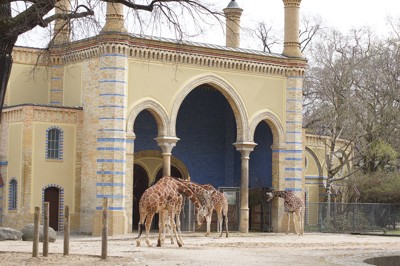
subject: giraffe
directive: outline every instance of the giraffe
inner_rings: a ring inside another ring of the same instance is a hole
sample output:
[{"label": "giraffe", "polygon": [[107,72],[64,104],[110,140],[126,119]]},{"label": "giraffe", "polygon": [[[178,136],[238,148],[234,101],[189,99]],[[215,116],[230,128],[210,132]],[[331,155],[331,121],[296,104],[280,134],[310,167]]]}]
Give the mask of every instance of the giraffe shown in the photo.
[{"label": "giraffe", "polygon": [[210,235],[210,226],[213,209],[216,210],[218,218],[218,223],[217,225],[220,232],[220,237],[222,237],[223,231],[223,223],[225,222],[226,237],[230,236],[229,235],[228,230],[228,203],[227,199],[224,194],[216,189],[210,184],[206,184],[201,186],[203,187],[203,188],[213,192],[212,197],[213,208],[209,212],[210,222],[207,221],[207,231],[206,235]]},{"label": "giraffe", "polygon": [[207,227],[206,236],[210,236],[210,232],[212,213],[215,208],[218,215],[218,226],[220,229],[220,238],[223,232],[222,228],[223,220],[225,220],[226,233],[226,237],[228,237],[228,220],[227,216],[228,208],[228,204],[227,200],[223,194],[215,189],[214,187],[208,184],[206,185],[201,185],[190,181],[182,180],[189,188],[193,190],[197,197],[202,198],[208,198],[207,194],[211,194],[210,201],[206,202],[208,210],[208,214],[206,215]]},{"label": "giraffe", "polygon": [[144,226],[145,227],[146,233],[146,242],[148,246],[151,246],[149,239],[149,233],[153,217],[156,213],[160,213],[159,226],[159,230],[157,246],[161,246],[161,237],[166,219],[167,215],[170,219],[171,225],[179,247],[183,246],[177,235],[176,226],[174,219],[176,207],[179,202],[180,194],[183,194],[191,200],[196,207],[198,211],[197,219],[198,225],[202,225],[203,218],[207,213],[207,209],[202,205],[200,200],[195,195],[187,186],[176,179],[172,177],[162,177],[157,183],[146,190],[143,194],[140,200],[139,205],[140,220],[138,226],[138,237],[136,237],[137,241],[137,246],[140,246],[140,237]]},{"label": "giraffe", "polygon": [[[183,244],[183,241],[181,235],[181,230],[180,215],[182,208],[183,203],[183,199],[182,195],[179,195],[179,197],[175,206],[175,217],[176,221],[175,221],[179,239],[182,244]],[[162,241],[163,243],[165,239],[165,235],[168,234],[170,235],[171,244],[174,244],[173,234],[172,229],[171,222],[169,216],[167,216],[164,225],[164,233],[162,236]]]},{"label": "giraffe", "polygon": [[297,235],[297,227],[293,217],[294,212],[296,214],[300,229],[299,235],[303,235],[304,231],[304,217],[305,205],[302,199],[294,194],[293,191],[271,191],[273,192],[268,192],[266,193],[268,202],[272,200],[273,198],[278,197],[283,198],[284,200],[284,210],[287,215],[287,228],[286,233],[289,233],[290,217],[291,215],[295,228],[295,232]]}]

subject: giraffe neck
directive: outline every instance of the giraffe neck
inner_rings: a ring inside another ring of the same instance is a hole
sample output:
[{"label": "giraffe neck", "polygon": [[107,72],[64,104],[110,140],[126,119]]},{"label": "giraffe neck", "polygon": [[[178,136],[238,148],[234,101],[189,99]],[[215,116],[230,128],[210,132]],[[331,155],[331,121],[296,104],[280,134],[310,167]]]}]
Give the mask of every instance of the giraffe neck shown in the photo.
[{"label": "giraffe neck", "polygon": [[272,191],[273,196],[275,197],[279,197],[285,199],[290,192],[291,194],[291,191]]},{"label": "giraffe neck", "polygon": [[181,182],[177,181],[175,181],[178,187],[178,192],[185,195],[195,206],[197,208],[198,208],[202,207],[202,203],[200,201],[197,197],[195,193],[185,184]]}]

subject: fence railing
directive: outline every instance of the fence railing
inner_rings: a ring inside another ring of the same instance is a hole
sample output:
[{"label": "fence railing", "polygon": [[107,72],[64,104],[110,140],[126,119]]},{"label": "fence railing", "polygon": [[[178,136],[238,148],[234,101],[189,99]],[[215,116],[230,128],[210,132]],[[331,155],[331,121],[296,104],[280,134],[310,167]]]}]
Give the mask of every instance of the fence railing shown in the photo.
[{"label": "fence railing", "polygon": [[400,204],[363,203],[308,203],[307,210],[306,225],[305,229],[308,231],[314,231],[334,233],[343,233],[356,232],[363,233],[381,233],[386,234],[395,233],[400,234]]}]

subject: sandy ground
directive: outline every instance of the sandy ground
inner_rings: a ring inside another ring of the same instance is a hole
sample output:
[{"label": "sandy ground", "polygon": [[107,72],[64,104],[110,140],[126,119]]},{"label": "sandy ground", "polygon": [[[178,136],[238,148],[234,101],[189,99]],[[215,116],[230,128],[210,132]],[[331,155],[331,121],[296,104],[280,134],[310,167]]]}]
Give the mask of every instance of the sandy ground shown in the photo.
[{"label": "sandy ground", "polygon": [[254,233],[244,234],[232,232],[229,238],[219,238],[216,232],[210,237],[205,237],[203,233],[183,233],[184,246],[180,248],[168,241],[161,247],[156,247],[156,232],[151,234],[152,247],[148,247],[142,237],[141,246],[137,247],[132,235],[124,236],[109,237],[108,248],[108,260],[101,260],[101,238],[81,235],[72,235],[70,242],[70,256],[63,256],[63,238],[61,234],[54,243],[50,243],[48,257],[42,257],[42,242],[39,248],[40,253],[38,258],[32,258],[32,242],[16,241],[0,241],[0,265],[138,265],[176,266],[188,265],[201,265],[212,266],[227,265],[232,266],[237,265],[241,266],[256,265],[369,265],[363,262],[367,258],[386,256],[400,256],[400,237],[347,235],[307,233],[303,236],[269,233]]}]

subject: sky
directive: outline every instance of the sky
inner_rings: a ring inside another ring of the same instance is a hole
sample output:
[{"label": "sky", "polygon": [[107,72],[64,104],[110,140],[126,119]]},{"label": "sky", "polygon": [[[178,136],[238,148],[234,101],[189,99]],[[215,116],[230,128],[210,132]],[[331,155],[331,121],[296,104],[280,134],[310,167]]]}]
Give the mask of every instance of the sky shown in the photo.
[{"label": "sky", "polygon": [[[380,35],[388,34],[388,26],[386,22],[386,17],[391,16],[396,19],[400,19],[400,0],[302,0],[300,8],[301,15],[314,16],[320,16],[323,22],[326,27],[333,27],[343,32],[347,32],[353,27],[369,26]],[[284,18],[284,6],[282,0],[236,0],[239,6],[244,10],[241,18],[241,24],[243,28],[255,28],[258,22],[263,21],[270,25],[278,32],[282,33]],[[216,25],[208,28],[203,36],[196,37],[193,41],[205,42],[220,45],[225,45],[225,39],[224,34],[220,26]],[[40,46],[43,41],[44,32],[36,29],[30,33],[23,36],[18,40],[17,44],[27,46]],[[259,49],[259,44],[253,35],[244,30],[242,32],[242,48]],[[205,0],[211,3],[214,3],[217,8],[221,10],[227,6],[230,0]]]}]

